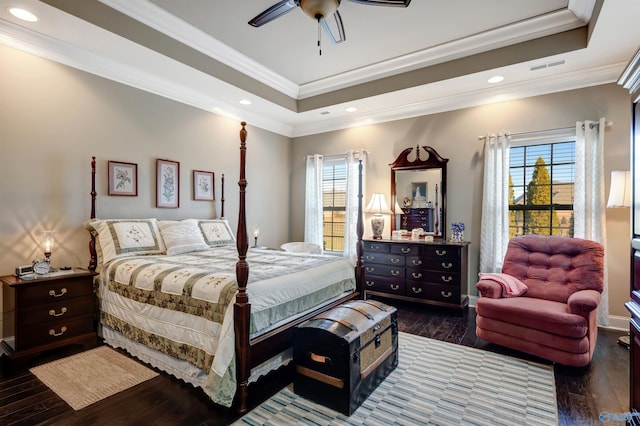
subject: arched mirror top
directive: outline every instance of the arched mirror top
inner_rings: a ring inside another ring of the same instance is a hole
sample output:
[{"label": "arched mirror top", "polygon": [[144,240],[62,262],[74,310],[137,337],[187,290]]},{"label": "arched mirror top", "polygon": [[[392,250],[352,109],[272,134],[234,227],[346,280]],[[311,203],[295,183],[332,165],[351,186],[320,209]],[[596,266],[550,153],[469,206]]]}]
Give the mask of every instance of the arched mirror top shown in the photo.
[{"label": "arched mirror top", "polygon": [[[416,145],[416,147],[403,150],[393,163],[390,163],[391,169],[391,202],[392,208],[398,220],[391,221],[392,230],[401,229],[411,232],[414,228],[422,228],[427,235],[432,235],[437,238],[444,238],[446,226],[446,170],[449,159],[441,157],[432,147]],[[398,207],[402,211],[397,211]]]}]

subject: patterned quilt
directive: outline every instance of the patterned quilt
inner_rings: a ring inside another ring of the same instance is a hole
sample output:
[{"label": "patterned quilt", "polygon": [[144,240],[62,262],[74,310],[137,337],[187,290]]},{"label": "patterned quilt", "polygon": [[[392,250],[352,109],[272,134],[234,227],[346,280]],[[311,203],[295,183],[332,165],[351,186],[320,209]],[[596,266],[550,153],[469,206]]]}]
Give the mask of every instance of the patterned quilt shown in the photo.
[{"label": "patterned quilt", "polygon": [[[226,309],[233,304],[237,288],[235,273],[237,254],[236,247],[231,245],[177,256],[155,255],[135,256],[116,259],[106,265],[101,276],[101,322],[132,340],[187,362],[209,373],[209,379],[205,391],[215,402],[230,406],[235,389],[235,375],[233,371],[234,342],[232,309]],[[272,250],[250,249],[247,256],[250,269],[247,291],[252,308],[251,333],[256,333],[290,317],[356,288],[352,265],[344,259],[332,256],[298,255]]]}]

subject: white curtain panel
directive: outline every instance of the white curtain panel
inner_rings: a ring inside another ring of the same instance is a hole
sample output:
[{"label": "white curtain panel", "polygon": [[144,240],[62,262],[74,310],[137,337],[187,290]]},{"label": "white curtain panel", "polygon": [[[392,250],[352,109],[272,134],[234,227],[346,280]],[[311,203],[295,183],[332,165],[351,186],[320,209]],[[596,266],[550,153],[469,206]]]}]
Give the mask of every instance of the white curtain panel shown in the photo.
[{"label": "white curtain panel", "polygon": [[351,150],[347,152],[347,174],[346,215],[345,234],[344,255],[355,265],[357,258],[357,228],[359,195],[359,165],[362,160],[363,185],[362,194],[366,193],[364,186],[367,154],[365,150]]},{"label": "white curtain panel", "polygon": [[304,241],[316,244],[324,248],[323,235],[322,185],[323,169],[323,156],[318,154],[306,156],[306,178],[305,201],[305,226]]},{"label": "white curtain panel", "polygon": [[[592,121],[576,122],[576,143],[574,205],[574,237],[588,239],[605,244],[606,236],[605,207],[606,203],[604,187],[604,144],[605,118],[601,118],[599,122]],[[604,326],[609,325],[608,294],[607,252],[605,249],[604,266],[604,288],[598,311],[598,324]]]},{"label": "white curtain panel", "polygon": [[508,204],[509,182],[509,150],[510,136],[506,134],[487,135],[485,139],[484,155],[485,159],[484,164],[483,202],[482,209],[481,227],[480,258],[479,272],[501,272],[504,258],[509,238],[509,225]]}]

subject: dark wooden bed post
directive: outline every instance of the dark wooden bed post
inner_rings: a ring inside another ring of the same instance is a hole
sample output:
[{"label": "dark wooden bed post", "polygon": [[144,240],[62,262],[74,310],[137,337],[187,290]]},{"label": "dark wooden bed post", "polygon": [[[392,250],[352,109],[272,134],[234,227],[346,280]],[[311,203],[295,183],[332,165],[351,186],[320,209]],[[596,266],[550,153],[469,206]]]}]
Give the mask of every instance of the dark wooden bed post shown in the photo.
[{"label": "dark wooden bed post", "polygon": [[357,289],[360,293],[362,299],[365,299],[365,272],[363,258],[364,245],[363,240],[364,227],[363,220],[363,164],[361,159],[359,162],[359,170],[358,207],[357,232],[357,243],[356,247],[357,257],[355,268],[355,274]]},{"label": "dark wooden bed post", "polygon": [[[90,219],[96,219],[96,199],[97,193],[95,187],[96,165],[96,157],[92,155],[91,166],[91,210]],[[95,247],[95,238],[92,234],[89,244],[90,260],[88,268],[91,271],[95,271],[97,267],[97,255]]]},{"label": "dark wooden bed post", "polygon": [[247,122],[241,122],[242,128],[240,132],[240,163],[239,194],[239,214],[236,240],[239,260],[236,265],[236,271],[238,290],[234,307],[234,323],[235,333],[237,392],[237,412],[242,413],[247,412],[248,383],[250,372],[250,344],[249,337],[250,311],[251,307],[246,290],[249,272],[249,265],[246,259],[248,244],[245,200],[247,183],[245,174],[246,164],[246,140],[247,132],[245,128]]},{"label": "dark wooden bed post", "polygon": [[224,174],[222,174],[221,181],[221,211],[220,218],[223,219],[225,218],[224,209],[225,200],[224,197],[224,183],[225,177],[224,179]]}]

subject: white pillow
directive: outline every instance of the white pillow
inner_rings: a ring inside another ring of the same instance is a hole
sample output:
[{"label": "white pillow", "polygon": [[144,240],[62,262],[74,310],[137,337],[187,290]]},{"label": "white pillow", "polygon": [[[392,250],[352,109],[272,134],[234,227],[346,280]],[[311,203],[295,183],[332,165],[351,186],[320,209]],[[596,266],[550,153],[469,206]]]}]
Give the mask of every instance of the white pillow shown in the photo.
[{"label": "white pillow", "polygon": [[99,220],[90,221],[85,224],[87,228],[96,238],[98,254],[102,256],[102,262],[107,263],[116,258],[138,255],[159,254],[163,254],[166,249],[157,225],[157,221],[154,217],[150,219],[121,219]]},{"label": "white pillow", "polygon": [[159,221],[158,224],[162,238],[166,246],[166,251],[167,255],[176,255],[190,252],[208,250],[210,248],[205,241],[195,219],[187,219],[180,221]]},{"label": "white pillow", "polygon": [[206,243],[210,246],[218,246],[236,243],[235,236],[230,227],[226,219],[211,219],[209,220],[198,220],[198,226],[203,236]]}]

